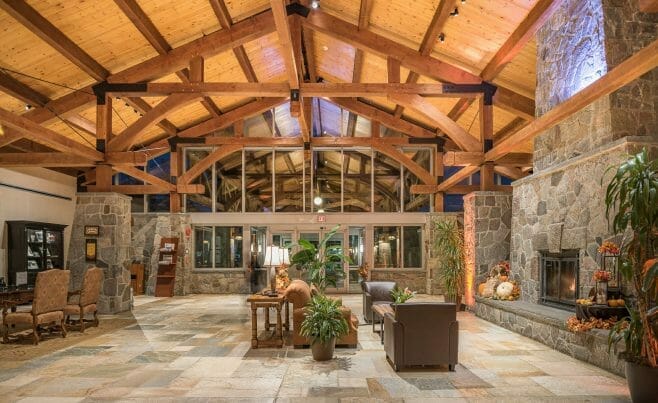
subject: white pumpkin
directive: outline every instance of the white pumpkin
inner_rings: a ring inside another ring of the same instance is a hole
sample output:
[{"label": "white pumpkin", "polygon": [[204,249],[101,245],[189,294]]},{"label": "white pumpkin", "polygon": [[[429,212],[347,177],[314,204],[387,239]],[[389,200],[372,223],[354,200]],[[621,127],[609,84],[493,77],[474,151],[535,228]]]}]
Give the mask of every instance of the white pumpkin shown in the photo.
[{"label": "white pumpkin", "polygon": [[514,286],[511,282],[504,282],[500,284],[499,284],[496,290],[496,295],[497,293],[498,297],[505,298],[509,297],[512,294]]}]

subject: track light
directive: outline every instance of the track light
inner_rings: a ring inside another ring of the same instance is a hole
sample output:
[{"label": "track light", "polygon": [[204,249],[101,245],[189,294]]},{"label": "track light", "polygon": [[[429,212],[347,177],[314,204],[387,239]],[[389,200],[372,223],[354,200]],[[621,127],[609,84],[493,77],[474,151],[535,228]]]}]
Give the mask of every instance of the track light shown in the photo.
[{"label": "track light", "polygon": [[444,33],[440,33],[438,37],[438,40],[442,43],[446,42],[445,41],[445,35]]},{"label": "track light", "polygon": [[319,0],[315,0],[311,2],[311,8],[316,9],[320,7],[320,2]]},{"label": "track light", "polygon": [[25,110],[28,111],[31,109],[32,109],[32,105],[28,104],[25,105]]},{"label": "track light", "polygon": [[455,7],[454,11],[450,13],[451,14],[449,15],[454,17],[459,15],[459,11],[457,7]]}]

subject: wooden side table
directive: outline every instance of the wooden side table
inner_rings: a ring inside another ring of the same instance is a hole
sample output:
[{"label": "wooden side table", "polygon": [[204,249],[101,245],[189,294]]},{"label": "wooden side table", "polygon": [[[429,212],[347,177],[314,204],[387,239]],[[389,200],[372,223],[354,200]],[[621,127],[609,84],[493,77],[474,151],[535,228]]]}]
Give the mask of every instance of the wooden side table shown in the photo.
[{"label": "wooden side table", "polygon": [[[250,303],[251,309],[252,333],[251,343],[253,348],[266,347],[275,347],[280,348],[283,346],[282,317],[282,310],[285,303],[286,307],[285,329],[289,330],[288,308],[283,294],[281,293],[276,296],[269,296],[258,294],[254,294],[248,297],[246,301]],[[269,330],[271,326],[269,322],[269,308],[275,308],[277,312],[276,316],[275,333],[275,337],[267,340],[262,340],[258,339],[257,312],[258,308],[266,308],[266,330]]]},{"label": "wooden side table", "polygon": [[394,311],[390,304],[378,304],[372,306],[372,312],[377,315],[373,315],[373,332],[376,332],[375,327],[375,318],[378,316],[380,320],[380,341],[383,345],[384,323],[384,317],[386,313],[390,313],[394,315]]}]

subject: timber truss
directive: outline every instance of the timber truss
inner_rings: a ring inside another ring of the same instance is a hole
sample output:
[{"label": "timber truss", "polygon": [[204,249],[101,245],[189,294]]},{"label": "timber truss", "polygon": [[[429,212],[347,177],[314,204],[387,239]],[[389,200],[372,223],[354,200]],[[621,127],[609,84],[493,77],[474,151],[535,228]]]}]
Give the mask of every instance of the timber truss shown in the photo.
[{"label": "timber truss", "polygon": [[[494,184],[494,172],[516,180],[527,174],[532,164],[532,154],[513,153],[515,146],[528,141],[600,98],[623,86],[656,67],[658,63],[658,43],[654,42],[625,61],[598,80],[539,118],[534,119],[534,101],[510,90],[490,83],[519,52],[560,2],[540,0],[479,76],[430,56],[432,44],[451,12],[450,1],[441,1],[420,48],[412,49],[367,30],[369,0],[361,0],[361,14],[357,26],[319,10],[310,10],[306,1],[286,5],[285,0],[271,0],[271,9],[234,24],[222,0],[210,0],[223,29],[172,49],[134,0],[114,0],[157,51],[158,55],[112,75],[23,1],[0,0],[0,6],[94,78],[97,82],[53,101],[5,74],[0,74],[0,90],[36,107],[20,116],[0,108],[0,147],[12,151],[0,154],[0,166],[76,167],[86,169],[84,183],[89,191],[116,191],[129,194],[169,194],[172,213],[180,211],[182,194],[204,193],[203,185],[192,184],[205,170],[223,157],[247,147],[301,147],[308,152],[314,147],[333,146],[367,146],[399,162],[422,182],[412,187],[412,193],[435,195],[435,210],[443,211],[443,193],[462,193],[476,189],[458,184],[479,170],[481,177],[479,190],[510,190]],[[353,83],[322,82],[315,70],[308,30],[325,34],[356,47]],[[358,114],[371,120],[371,137],[315,137],[312,132],[311,102],[313,98],[324,98],[349,111],[352,130]],[[288,83],[259,83],[242,45],[273,32],[277,33],[283,53]],[[290,102],[290,114],[299,121],[301,137],[242,138],[244,119],[270,110],[286,102]],[[248,83],[205,82],[204,77],[204,60],[227,50],[234,51]],[[356,83],[363,65],[363,51],[375,54],[387,59],[388,79],[385,83]],[[201,102],[212,115],[208,120],[180,129],[166,119],[177,111],[194,102]],[[112,101],[119,97],[144,115],[118,134],[112,131]],[[56,119],[64,119],[94,136],[97,143],[91,148],[45,127]],[[429,172],[403,153],[397,147],[415,144],[435,144],[434,172]],[[171,152],[171,179],[164,180],[137,168],[146,164],[148,160],[166,152]],[[182,147],[200,144],[216,147],[213,152],[186,171],[182,170]],[[477,139],[455,122],[475,102],[479,104],[480,135]],[[249,102],[230,111],[219,111],[210,96],[237,96],[254,98]],[[493,105],[515,114],[518,118],[496,134],[493,130]],[[427,116],[437,127],[431,129],[402,117],[405,107]],[[460,99],[447,115],[428,101],[428,97],[450,97]],[[120,172],[143,181],[145,185],[113,185],[113,172]],[[393,114],[367,103],[368,97],[384,97],[396,104]],[[163,128],[163,135],[144,144],[141,137],[153,124]],[[96,122],[87,121],[76,113],[95,102]],[[236,128],[234,137],[212,137],[207,135],[232,125]],[[402,132],[407,137],[380,137],[380,125]],[[183,83],[150,82],[175,72]],[[456,174],[443,179],[443,166],[462,166]],[[151,107],[143,97],[164,97],[163,101]],[[438,84],[417,84],[421,75],[437,80]],[[400,82],[400,67],[411,70],[406,82]]]}]

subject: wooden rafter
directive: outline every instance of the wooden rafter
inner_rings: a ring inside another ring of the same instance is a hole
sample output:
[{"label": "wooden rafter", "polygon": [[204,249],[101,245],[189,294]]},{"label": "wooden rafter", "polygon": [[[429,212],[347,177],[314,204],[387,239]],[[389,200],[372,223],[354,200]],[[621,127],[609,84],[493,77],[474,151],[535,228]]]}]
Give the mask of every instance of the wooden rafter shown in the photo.
[{"label": "wooden rafter", "polygon": [[[454,0],[440,0],[436,10],[421,43],[419,50],[420,54],[424,56],[429,56],[437,40],[438,36],[444,28],[445,24],[450,16],[450,12],[453,10],[454,4]],[[408,83],[415,83],[419,79],[420,75],[415,72],[410,72],[406,81]],[[401,105],[397,105],[393,114],[397,117],[401,117],[405,108]]]},{"label": "wooden rafter", "polygon": [[533,7],[525,18],[508,38],[502,46],[488,63],[481,73],[481,77],[485,80],[493,80],[504,69],[507,64],[515,58],[541,27],[560,6],[563,0],[539,0]]},{"label": "wooden rafter", "polygon": [[196,101],[199,97],[194,94],[173,94],[162,101],[143,116],[132,124],[116,137],[109,142],[108,149],[114,151],[125,151],[131,148],[137,142],[139,138],[148,128],[152,124],[160,120],[186,105]]},{"label": "wooden rafter", "polygon": [[[168,53],[171,49],[170,45],[157,29],[148,16],[144,12],[135,0],[115,0],[115,2],[126,16],[130,19],[133,24],[145,38],[156,50],[161,55]],[[202,103],[207,110],[214,116],[218,116],[221,112],[213,100],[208,97],[204,97]],[[183,68],[175,73],[184,84],[189,82],[187,71]]]},{"label": "wooden rafter", "polygon": [[410,107],[422,113],[434,121],[439,128],[454,142],[464,151],[478,151],[482,149],[481,143],[450,118],[433,105],[418,95],[404,95],[391,95],[389,97],[393,102]]},{"label": "wooden rafter", "polygon": [[96,80],[102,81],[109,75],[108,71],[66,36],[58,29],[23,0],[4,0],[0,2],[0,7],[41,39],[47,43]]},{"label": "wooden rafter", "polygon": [[270,2],[281,49],[282,52],[289,84],[292,89],[298,89],[300,81],[297,67],[297,63],[295,59],[295,53],[292,41],[290,25],[289,23],[284,0],[271,0]]},{"label": "wooden rafter", "polygon": [[87,167],[94,166],[95,162],[81,158],[79,156],[56,152],[38,153],[40,152],[32,152],[28,153],[0,153],[0,167],[26,167],[30,166],[47,167]]},{"label": "wooden rafter", "polygon": [[25,137],[18,131],[7,128],[5,128],[0,125],[0,148],[10,145],[15,142]]},{"label": "wooden rafter", "polygon": [[69,138],[42,126],[22,116],[16,115],[4,109],[0,108],[0,123],[13,129],[20,132],[23,137],[44,145],[56,150],[72,154],[94,161],[103,161],[103,154],[95,150]]},{"label": "wooden rafter", "polygon": [[[125,97],[121,99],[126,102],[126,104],[142,114],[143,115],[147,114],[153,107],[147,102],[140,98],[134,97]],[[179,130],[176,126],[167,119],[164,119],[156,124],[165,131],[169,135],[176,135]]]},{"label": "wooden rafter", "polygon": [[144,171],[131,166],[113,166],[113,169],[118,172],[121,172],[130,176],[136,179],[140,179],[146,183],[154,185],[160,187],[169,191],[175,191],[177,187],[173,184],[156,176],[150,174]]},{"label": "wooden rafter", "polygon": [[639,4],[640,11],[647,13],[658,13],[658,0],[638,0]]},{"label": "wooden rafter", "polygon": [[[367,30],[369,25],[369,16],[371,5],[371,0],[361,0],[360,3],[359,15],[357,29],[360,30]],[[356,47],[355,51],[353,64],[352,81],[354,83],[360,82],[360,78],[363,67],[364,54],[362,50]]]},{"label": "wooden rafter", "polygon": [[386,155],[396,161],[400,162],[404,167],[417,176],[419,180],[425,184],[430,185],[436,183],[436,178],[429,172],[417,163],[395,147],[388,145],[374,143],[372,146],[374,150]]},{"label": "wooden rafter", "polygon": [[572,96],[567,100],[552,109],[522,129],[506,138],[485,154],[485,160],[494,161],[511,152],[517,145],[532,139],[539,134],[553,127],[601,97],[611,93],[634,80],[658,66],[658,40],[656,40],[621,63],[599,79]]}]

